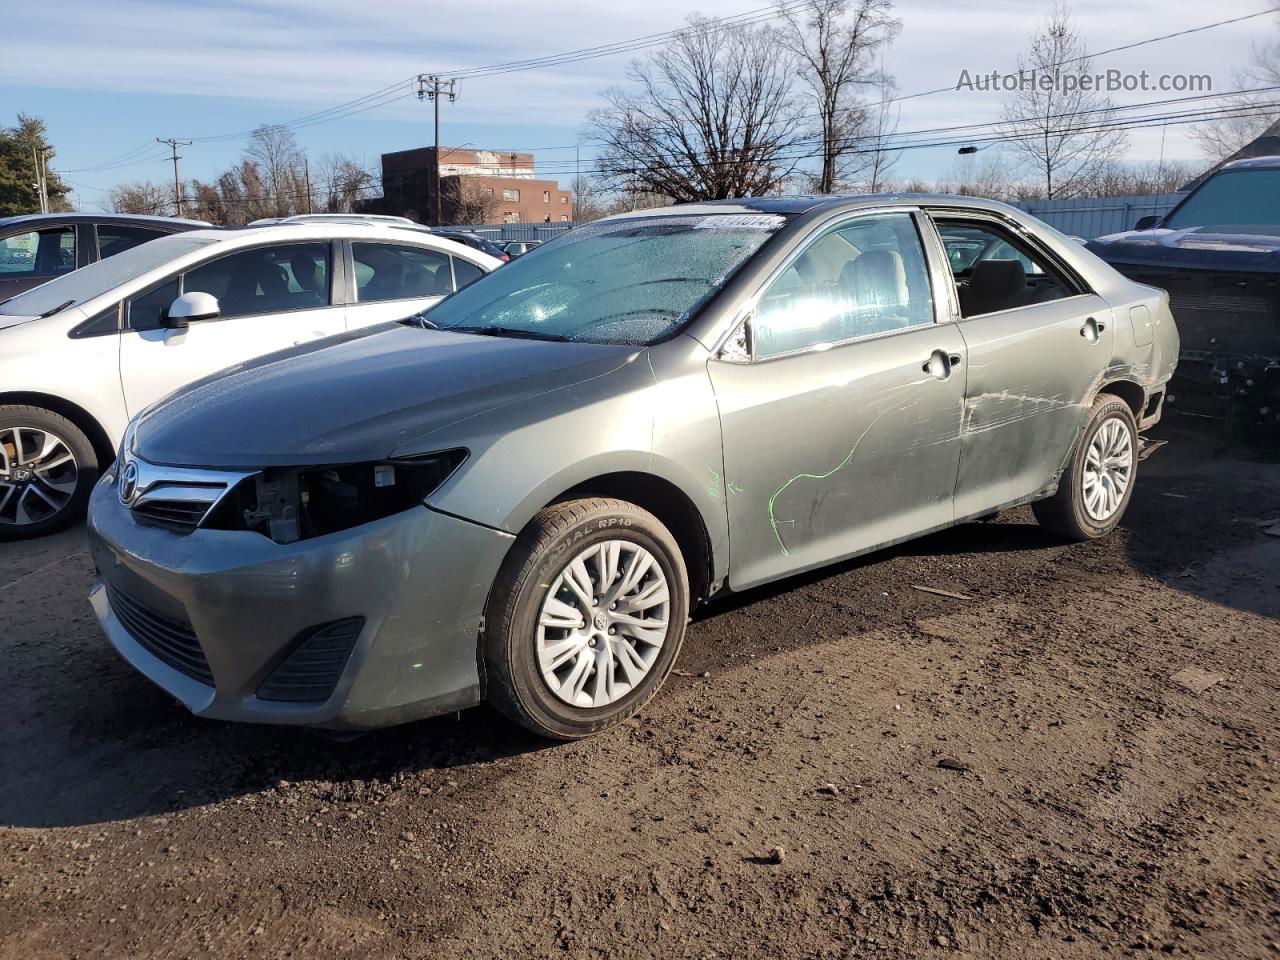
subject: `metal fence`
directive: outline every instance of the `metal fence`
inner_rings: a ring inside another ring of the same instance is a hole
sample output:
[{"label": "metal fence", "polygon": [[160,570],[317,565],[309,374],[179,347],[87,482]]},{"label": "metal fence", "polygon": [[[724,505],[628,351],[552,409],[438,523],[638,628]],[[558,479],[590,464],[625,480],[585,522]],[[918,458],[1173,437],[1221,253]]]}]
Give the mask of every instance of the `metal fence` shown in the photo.
[{"label": "metal fence", "polygon": [[1016,204],[1019,208],[1066,234],[1088,240],[1113,233],[1132,230],[1139,219],[1149,215],[1164,215],[1186,195],[1179,193],[1153,195],[1030,201]]},{"label": "metal fence", "polygon": [[533,223],[460,225],[449,229],[473,233],[493,242],[520,241],[545,241],[554,238],[572,227],[573,223],[559,222],[557,223]]}]

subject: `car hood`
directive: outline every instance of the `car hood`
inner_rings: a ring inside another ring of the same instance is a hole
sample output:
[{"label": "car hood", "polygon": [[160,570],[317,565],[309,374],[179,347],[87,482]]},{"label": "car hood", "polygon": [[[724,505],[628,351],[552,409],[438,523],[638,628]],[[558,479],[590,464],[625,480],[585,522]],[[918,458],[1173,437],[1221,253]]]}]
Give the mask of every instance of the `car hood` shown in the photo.
[{"label": "car hood", "polygon": [[31,322],[39,318],[35,316],[15,315],[8,315],[0,314],[0,330],[2,330]]},{"label": "car hood", "polygon": [[460,334],[395,324],[335,337],[263,357],[184,387],[139,415],[134,434],[133,451],[147,461],[159,464],[236,469],[373,461],[386,458],[418,438],[457,421],[589,379],[619,367],[640,352],[636,346],[566,343]]},{"label": "car hood", "polygon": [[1144,265],[1172,268],[1266,272],[1280,272],[1280,236],[1274,233],[1250,232],[1245,228],[1196,227],[1192,228],[1133,231],[1101,237],[1089,242],[1087,248],[1110,263]]}]

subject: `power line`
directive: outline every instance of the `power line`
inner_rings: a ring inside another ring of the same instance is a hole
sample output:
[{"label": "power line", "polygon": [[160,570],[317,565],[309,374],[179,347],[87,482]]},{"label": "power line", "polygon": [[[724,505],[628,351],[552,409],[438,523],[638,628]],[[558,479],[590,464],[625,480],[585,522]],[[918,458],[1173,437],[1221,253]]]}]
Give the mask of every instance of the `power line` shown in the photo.
[{"label": "power line", "polygon": [[[759,8],[711,22],[543,57],[440,72],[458,79],[475,79],[580,62],[661,45],[684,33],[722,29],[726,27],[759,25],[805,5],[803,0],[793,0],[778,7]],[[352,100],[281,123],[266,126],[298,129],[348,118],[414,96],[414,91],[408,88],[417,77],[409,77]],[[1265,10],[1217,21],[1084,54],[1052,65],[1059,67],[1266,16],[1280,8],[1271,7]],[[137,156],[149,143],[111,160],[67,172],[101,172],[143,162],[144,157]],[[902,95],[882,101],[885,105],[956,91],[954,85]],[[253,130],[188,138],[197,144],[244,139],[254,134]],[[567,149],[571,145],[531,148],[536,150]],[[803,115],[796,119],[812,119],[818,115]],[[1014,77],[1017,73],[1007,73],[999,77]]]}]

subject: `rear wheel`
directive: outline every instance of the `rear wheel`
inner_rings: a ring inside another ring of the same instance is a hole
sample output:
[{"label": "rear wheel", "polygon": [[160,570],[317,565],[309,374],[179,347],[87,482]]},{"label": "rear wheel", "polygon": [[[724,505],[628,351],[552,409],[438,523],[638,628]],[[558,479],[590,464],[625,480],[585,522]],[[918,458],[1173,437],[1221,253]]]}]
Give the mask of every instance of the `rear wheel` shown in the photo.
[{"label": "rear wheel", "polygon": [[1100,538],[1113,530],[1119,523],[1131,499],[1138,460],[1138,435],[1134,415],[1125,401],[1110,394],[1100,394],[1093,403],[1088,420],[1073,452],[1056,494],[1032,505],[1038,522],[1047,529],[1067,539],[1081,541]]},{"label": "rear wheel", "polygon": [[0,541],[39,536],[65,527],[81,517],[98,474],[98,460],[92,444],[77,426],[62,416],[42,408],[22,405],[0,405]]},{"label": "rear wheel", "polygon": [[652,514],[624,501],[596,498],[559,503],[541,511],[519,536],[499,575],[487,609],[484,648],[489,700],[511,719],[542,736],[564,740],[580,738],[618,724],[641,709],[661,686],[676,659],[685,631],[689,606],[688,578],[681,553],[669,531]]}]

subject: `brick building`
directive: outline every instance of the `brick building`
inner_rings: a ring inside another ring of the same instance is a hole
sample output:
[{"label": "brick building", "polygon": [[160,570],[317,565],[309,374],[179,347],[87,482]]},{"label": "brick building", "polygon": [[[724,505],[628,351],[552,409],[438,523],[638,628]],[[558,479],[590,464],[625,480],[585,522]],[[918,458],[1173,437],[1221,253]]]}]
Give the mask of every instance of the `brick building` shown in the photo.
[{"label": "brick building", "polygon": [[[443,222],[555,223],[573,220],[573,192],[561,189],[557,181],[536,178],[533,154],[444,147],[440,148],[441,209]],[[432,194],[437,151],[432,146],[382,154],[383,197],[379,207],[382,213],[407,216],[425,223],[431,222],[434,208]]]}]

